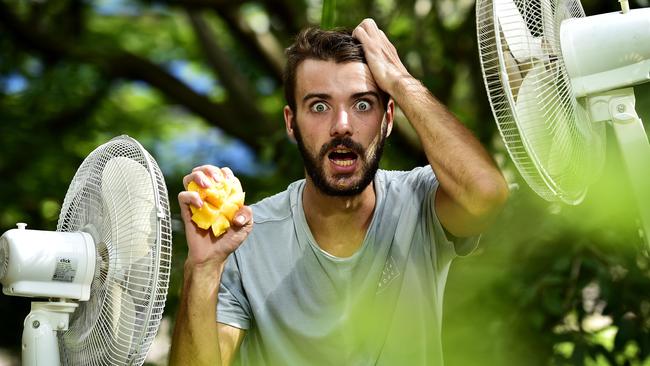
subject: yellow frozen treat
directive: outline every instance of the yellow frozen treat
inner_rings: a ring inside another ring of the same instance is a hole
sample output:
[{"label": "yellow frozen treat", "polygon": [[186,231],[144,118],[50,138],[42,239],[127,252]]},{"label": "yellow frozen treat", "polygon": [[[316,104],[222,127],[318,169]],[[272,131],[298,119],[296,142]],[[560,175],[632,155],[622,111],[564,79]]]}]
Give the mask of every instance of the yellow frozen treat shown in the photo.
[{"label": "yellow frozen treat", "polygon": [[192,214],[192,219],[201,229],[207,229],[211,227],[214,235],[218,237],[224,233],[230,226],[236,212],[243,206],[245,195],[238,180],[234,177],[229,179],[225,179],[219,182],[212,180],[212,184],[207,188],[203,188],[194,182],[188,184],[188,191],[197,191],[204,205],[200,208],[190,206]]}]

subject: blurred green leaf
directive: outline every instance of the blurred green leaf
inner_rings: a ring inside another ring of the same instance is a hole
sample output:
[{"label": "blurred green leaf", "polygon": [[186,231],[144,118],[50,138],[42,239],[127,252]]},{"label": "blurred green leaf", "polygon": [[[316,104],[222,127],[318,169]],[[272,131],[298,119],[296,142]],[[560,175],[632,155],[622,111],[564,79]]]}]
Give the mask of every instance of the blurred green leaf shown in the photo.
[{"label": "blurred green leaf", "polygon": [[335,27],[336,23],[336,0],[323,0],[322,9],[321,22],[320,27],[323,29],[331,29]]}]

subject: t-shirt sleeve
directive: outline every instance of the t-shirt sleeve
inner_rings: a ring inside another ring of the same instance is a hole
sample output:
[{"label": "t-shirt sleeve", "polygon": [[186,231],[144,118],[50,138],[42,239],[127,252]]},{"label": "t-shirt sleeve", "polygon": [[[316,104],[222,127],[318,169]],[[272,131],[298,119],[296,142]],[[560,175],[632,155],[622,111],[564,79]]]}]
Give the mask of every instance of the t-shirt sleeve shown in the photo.
[{"label": "t-shirt sleeve", "polygon": [[423,200],[424,224],[428,234],[433,241],[436,247],[437,261],[450,261],[457,256],[465,256],[474,251],[478,245],[480,235],[468,237],[455,237],[447,232],[441,224],[435,208],[435,198],[439,187],[439,183],[430,166],[417,170],[420,191],[424,194]]},{"label": "t-shirt sleeve", "polygon": [[217,322],[229,325],[238,328],[248,330],[251,326],[251,313],[249,303],[244,291],[239,268],[239,262],[235,252],[228,259],[222,277],[218,297],[217,312]]},{"label": "t-shirt sleeve", "polygon": [[430,212],[436,227],[434,228],[437,234],[445,238],[445,239],[453,244],[455,254],[459,256],[465,256],[471,254],[477,247],[480,240],[480,235],[478,235],[467,237],[455,237],[446,230],[444,228],[440,222],[435,207],[435,198],[439,185],[436,179],[435,187],[433,190],[428,201],[428,209]]}]

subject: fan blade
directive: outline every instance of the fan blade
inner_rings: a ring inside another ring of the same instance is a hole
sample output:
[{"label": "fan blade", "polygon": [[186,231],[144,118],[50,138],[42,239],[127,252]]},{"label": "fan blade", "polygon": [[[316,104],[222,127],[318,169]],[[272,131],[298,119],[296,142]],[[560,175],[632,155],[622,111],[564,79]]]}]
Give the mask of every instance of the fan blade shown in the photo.
[{"label": "fan blade", "polygon": [[505,88],[509,87],[512,95],[517,96],[519,92],[519,89],[523,80],[522,71],[519,66],[519,65],[510,51],[504,51],[503,54],[503,62],[505,66],[506,75],[502,75],[502,80],[507,80],[508,82],[506,86],[504,83],[503,87]]},{"label": "fan blade", "polygon": [[120,285],[116,283],[112,283],[109,289],[109,293],[107,297],[110,323],[110,337],[109,341],[111,345],[108,349],[106,356],[111,364],[120,365],[125,365],[131,356],[131,348],[138,345],[133,344],[134,331],[137,320],[137,314],[133,297]]},{"label": "fan blade", "polygon": [[[150,175],[146,168],[136,161],[125,157],[114,157],[107,162],[102,173],[102,180],[101,191],[103,200],[107,207],[111,231],[111,246],[108,245],[111,258],[116,258],[110,262],[116,264],[120,270],[125,271],[133,263],[146,256],[155,242],[155,230],[157,221],[153,187]],[[127,182],[143,182],[138,184],[131,184]]]},{"label": "fan blade", "polygon": [[500,26],[502,39],[504,40],[508,50],[512,53],[517,62],[522,63],[528,61],[532,58],[542,58],[545,54],[542,49],[542,39],[538,37],[533,36],[527,26],[527,24],[513,0],[494,0],[494,5],[496,16]]},{"label": "fan blade", "polygon": [[543,50],[550,56],[558,57],[561,53],[560,32],[560,27],[563,20],[570,18],[572,16],[570,7],[571,3],[567,1],[560,1],[542,0],[540,4],[541,6],[540,12],[543,29],[543,39],[542,44]]},{"label": "fan blade", "polygon": [[555,113],[556,111],[549,107],[556,101],[560,101],[560,95],[556,84],[547,80],[551,76],[542,62],[537,61],[529,71],[520,86],[515,109],[523,139],[529,150],[545,169],[546,176],[555,177],[564,173],[572,161],[564,158],[572,152],[573,146],[571,138],[571,122],[565,119],[562,113]]},{"label": "fan blade", "polygon": [[[579,105],[571,105],[571,99],[567,98],[568,89],[562,87],[561,76],[553,70],[553,65],[536,61],[525,77],[518,92],[515,110],[524,145],[531,155],[537,162],[543,177],[552,186],[557,186],[580,192],[579,187],[592,182],[602,168],[602,154],[604,150],[603,132],[601,127],[590,124],[585,110]],[[580,200],[582,195],[569,198],[558,192],[562,199],[568,201]]]}]

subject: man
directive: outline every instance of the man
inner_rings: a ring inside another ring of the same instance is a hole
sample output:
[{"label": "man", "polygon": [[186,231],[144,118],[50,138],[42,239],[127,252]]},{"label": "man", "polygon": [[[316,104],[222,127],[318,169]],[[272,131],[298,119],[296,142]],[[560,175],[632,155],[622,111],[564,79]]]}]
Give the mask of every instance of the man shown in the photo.
[{"label": "man", "polygon": [[[365,19],[351,34],[313,29],[303,31],[287,51],[285,124],[288,135],[296,141],[305,163],[306,179],[291,184],[286,191],[239,211],[230,230],[218,239],[191,223],[189,205],[201,206],[202,202],[194,191],[178,194],[189,248],[186,264],[182,299],[176,323],[171,354],[172,365],[229,365],[235,361],[245,365],[398,365],[442,365],[441,326],[442,296],[450,262],[456,256],[470,251],[506,200],[507,184],[479,142],[405,69],[391,43],[371,19]],[[419,136],[430,165],[407,172],[388,172],[377,169],[384,141],[392,130],[395,104],[399,104]],[[205,186],[205,180],[232,174],[229,170],[203,165],[184,178],[185,187],[191,180]]]}]

